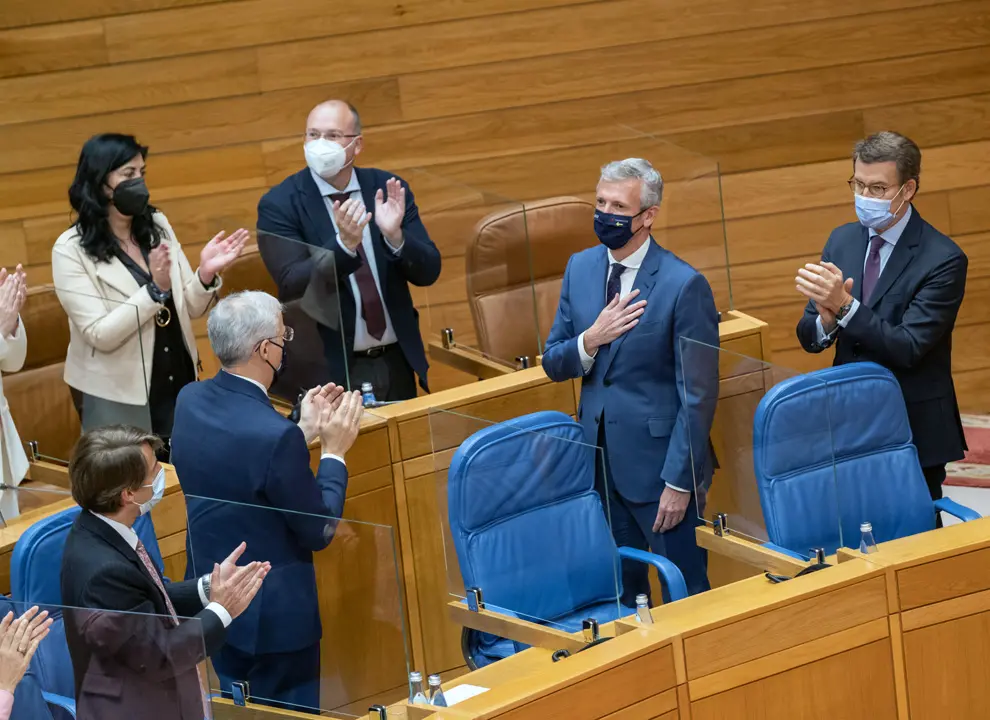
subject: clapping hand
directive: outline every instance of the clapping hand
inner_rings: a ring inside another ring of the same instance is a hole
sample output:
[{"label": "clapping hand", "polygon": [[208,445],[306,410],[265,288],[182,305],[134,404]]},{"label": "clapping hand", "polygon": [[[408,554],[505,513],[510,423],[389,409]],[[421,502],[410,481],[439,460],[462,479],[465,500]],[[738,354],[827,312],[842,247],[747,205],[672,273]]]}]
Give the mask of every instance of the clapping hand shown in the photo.
[{"label": "clapping hand", "polygon": [[334,200],[333,207],[333,213],[337,226],[341,241],[346,248],[352,252],[356,252],[363,239],[363,229],[370,222],[372,215],[366,211],[363,201],[359,198],[349,198],[342,203]]},{"label": "clapping hand", "polygon": [[5,269],[0,269],[0,338],[5,338],[14,335],[18,327],[18,317],[26,299],[27,286],[25,272],[20,264],[12,274]]},{"label": "clapping hand", "polygon": [[149,257],[149,266],[153,281],[158,288],[163,291],[169,291],[171,288],[171,265],[170,248],[168,242],[161,242],[158,246],[151,250]]},{"label": "clapping hand", "polygon": [[387,181],[386,186],[387,198],[380,188],[377,192],[375,198],[375,211],[374,216],[376,224],[385,238],[394,249],[401,246],[403,239],[401,226],[405,215],[406,205],[406,192],[400,181],[393,177]]},{"label": "clapping hand", "polygon": [[215,564],[211,575],[210,588],[210,601],[219,603],[234,619],[242,614],[247,608],[261,587],[264,579],[272,567],[270,563],[255,561],[239,567],[236,562],[246,550],[246,543],[242,542],[221,564]]},{"label": "clapping hand", "polygon": [[359,391],[341,393],[339,397],[328,403],[321,414],[319,435],[321,440],[322,453],[343,457],[355,441],[359,431],[361,418],[363,414],[363,399]]},{"label": "clapping hand", "polygon": [[300,417],[298,425],[303,430],[307,445],[319,436],[320,429],[321,415],[329,405],[330,410],[336,410],[340,404],[344,392],[344,388],[332,383],[311,388],[303,397],[300,403]]},{"label": "clapping hand", "polygon": [[9,612],[0,622],[0,689],[13,693],[17,685],[25,673],[35,652],[43,639],[47,636],[53,622],[47,611],[38,612],[39,608],[35,605],[14,620],[14,612]]},{"label": "clapping hand", "polygon": [[843,272],[831,262],[824,261],[820,264],[810,263],[799,269],[795,281],[798,292],[813,301],[822,319],[823,328],[829,333],[835,325],[835,318],[839,308],[852,302],[853,278],[843,278]]},{"label": "clapping hand", "polygon": [[211,285],[216,275],[224,271],[240,256],[250,236],[249,230],[242,228],[225,238],[225,232],[221,231],[211,239],[201,252],[198,274],[203,284],[207,286]]}]

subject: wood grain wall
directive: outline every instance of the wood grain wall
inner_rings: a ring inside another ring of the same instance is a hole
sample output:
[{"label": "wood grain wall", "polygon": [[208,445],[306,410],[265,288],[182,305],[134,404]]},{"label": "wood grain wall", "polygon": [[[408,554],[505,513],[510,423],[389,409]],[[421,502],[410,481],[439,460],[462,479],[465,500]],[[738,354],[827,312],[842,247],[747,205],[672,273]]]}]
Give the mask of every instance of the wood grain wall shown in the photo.
[{"label": "wood grain wall", "polygon": [[[968,292],[956,332],[956,382],[965,410],[990,411],[990,327],[983,309],[990,292],[990,5],[984,0],[707,0],[370,0],[352,5],[311,0],[4,0],[0,13],[0,264],[27,263],[32,284],[50,281],[49,246],[69,222],[66,192],[81,143],[96,131],[132,131],[153,148],[148,177],[154,200],[166,212],[191,258],[217,229],[254,225],[256,202],[265,189],[302,166],[300,136],[309,107],[328,97],[345,97],[360,108],[366,126],[364,163],[402,171],[422,166],[520,201],[552,195],[564,177],[587,193],[619,127],[655,135],[719,163],[725,219],[725,251],[707,213],[679,224],[698,228],[682,234],[683,248],[699,242],[729,254],[734,307],[771,322],[776,361],[802,371],[829,361],[802,353],[792,331],[803,306],[791,283],[797,266],[816,257],[832,226],[853,218],[848,190],[849,151],[856,138],[885,127],[911,135],[925,150],[919,208],[928,220],[954,237],[970,256]],[[463,285],[463,238],[441,243],[446,265],[439,286],[416,297],[441,324],[454,323],[471,339]],[[723,309],[728,309],[728,285],[717,289]],[[441,372],[439,387],[457,381]]]}]

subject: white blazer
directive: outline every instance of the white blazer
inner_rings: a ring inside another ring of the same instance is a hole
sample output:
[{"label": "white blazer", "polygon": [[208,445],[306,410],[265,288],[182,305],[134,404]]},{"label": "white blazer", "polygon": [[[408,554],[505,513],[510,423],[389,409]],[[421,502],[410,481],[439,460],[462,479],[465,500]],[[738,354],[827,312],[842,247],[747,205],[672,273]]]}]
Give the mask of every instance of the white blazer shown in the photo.
[{"label": "white blazer", "polygon": [[[2,376],[0,376],[0,454],[0,479],[5,484],[17,487],[28,472],[28,459],[13,421],[3,390]],[[0,370],[4,373],[14,373],[22,368],[26,358],[27,342],[26,333],[23,322],[19,319],[17,330],[12,337],[0,337]]]},{"label": "white blazer", "polygon": [[[135,280],[124,264],[115,257],[108,262],[97,262],[81,248],[79,231],[73,226],[57,239],[52,251],[53,280],[57,295],[69,319],[70,341],[65,366],[64,380],[70,386],[90,395],[130,405],[147,405],[155,337],[155,317],[161,307]],[[206,289],[189,264],[164,214],[156,212],[153,219],[165,232],[171,251],[171,276],[172,294],[177,316],[170,321],[180,323],[185,343],[194,364],[199,359],[191,320],[205,314],[214,300],[220,286],[219,277],[212,288]]]}]

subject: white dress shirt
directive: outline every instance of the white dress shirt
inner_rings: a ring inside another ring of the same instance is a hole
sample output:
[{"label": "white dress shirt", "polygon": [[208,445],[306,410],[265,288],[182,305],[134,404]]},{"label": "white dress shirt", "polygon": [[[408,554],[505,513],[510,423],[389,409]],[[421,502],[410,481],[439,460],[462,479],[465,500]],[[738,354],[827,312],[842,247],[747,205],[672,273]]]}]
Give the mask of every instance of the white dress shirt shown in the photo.
[{"label": "white dress shirt", "polygon": [[[618,264],[624,265],[625,269],[620,277],[620,299],[629,294],[632,290],[638,272],[649,250],[649,244],[654,242],[651,236],[641,247]],[[578,338],[577,344],[583,370],[586,375],[593,366],[597,351],[592,355],[587,352],[584,343],[585,332],[581,332]],[[606,287],[602,289],[603,296],[607,291],[607,281],[612,271],[612,265],[616,263],[611,250],[607,250],[608,268],[606,275]]]},{"label": "white dress shirt", "polygon": [[[361,310],[361,296],[354,272],[348,278],[356,306],[354,343],[353,350],[358,352],[395,343],[397,339],[382,292],[369,221],[363,230],[362,245],[382,303],[386,326],[384,334],[380,340],[374,338],[368,333],[366,323]],[[348,249],[340,238],[339,231],[333,212],[333,202],[330,195],[340,193],[348,193],[353,197],[362,198],[360,185],[357,178],[357,173],[352,171],[350,180],[344,189],[339,190],[310,169],[312,176],[321,194],[324,198],[331,221],[337,234],[336,239],[339,246],[351,257],[357,257],[357,252]],[[386,245],[394,254],[399,255],[405,242],[395,249],[386,241]]]},{"label": "white dress shirt", "polygon": [[[268,394],[268,389],[259,382],[251,378],[231,373],[226,370],[222,371],[252,384],[258,388],[267,396]],[[339,461],[342,464],[346,465],[344,458],[334,454],[328,453],[323,453],[320,459],[331,459]]]},{"label": "white dress shirt", "polygon": [[[878,280],[886,265],[913,212],[913,208],[909,203],[908,210],[900,220],[892,226],[880,233],[873,229],[869,229],[869,240],[880,234],[886,242],[879,248],[880,269]],[[833,329],[831,333],[825,333],[820,315],[816,320],[818,345],[823,345],[831,341],[839,327],[846,327],[860,306],[860,301],[854,298],[849,311],[843,318],[837,321],[837,327]],[[864,272],[869,253],[867,249],[867,255],[864,261]]]},{"label": "white dress shirt", "polygon": [[[100,514],[92,513],[96,517],[105,522],[119,534],[131,549],[136,551],[139,539],[133,528]],[[205,608],[217,615],[225,628],[231,624],[232,619],[227,610],[217,602],[209,602],[203,586],[203,578],[200,577],[197,582],[199,597]]]}]

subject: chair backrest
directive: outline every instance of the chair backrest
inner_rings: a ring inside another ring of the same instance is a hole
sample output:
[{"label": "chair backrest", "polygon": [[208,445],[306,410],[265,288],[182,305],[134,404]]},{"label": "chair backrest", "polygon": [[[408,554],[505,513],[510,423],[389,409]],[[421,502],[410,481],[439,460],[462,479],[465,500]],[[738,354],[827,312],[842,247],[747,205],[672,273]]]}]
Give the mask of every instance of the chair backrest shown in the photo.
[{"label": "chair backrest", "polygon": [[[14,601],[48,605],[62,605],[60,585],[60,574],[65,541],[71,527],[81,509],[76,506],[44,518],[33,524],[23,533],[16,543],[11,556],[11,596]],[[143,515],[135,522],[134,529],[159,571],[164,575],[163,561],[150,515]]]},{"label": "chair backrest", "polygon": [[487,603],[533,619],[552,620],[586,606],[615,599],[617,553],[595,484],[595,451],[583,442],[583,428],[564,413],[549,411],[531,414],[485,428],[466,439],[455,453],[448,471],[447,498],[449,525],[465,588],[480,587]]},{"label": "chair backrest", "polygon": [[775,385],[761,400],[754,417],[754,467],[769,541],[801,554],[820,546],[830,553],[841,545],[858,547],[861,521],[871,522],[876,541],[881,542],[933,529],[935,520],[934,509],[917,456],[900,387],[892,372],[874,363],[851,363],[789,378]]},{"label": "chair backrest", "polygon": [[68,319],[51,284],[29,288],[21,316],[28,339],[27,354],[24,366],[19,372],[3,376],[3,389],[22,442],[37,441],[40,453],[51,457],[67,459],[73,446],[80,434],[79,416],[75,408],[70,389],[63,380],[65,359],[69,342]]},{"label": "chair backrest", "polygon": [[223,285],[220,291],[221,296],[244,290],[262,290],[274,296],[278,297],[278,288],[265,266],[257,244],[245,247],[240,256],[223,272]]},{"label": "chair backrest", "polygon": [[467,245],[465,257],[467,291],[479,349],[497,358],[510,359],[523,355],[535,358],[549,332],[557,308],[563,275],[571,255],[598,243],[593,227],[594,205],[589,201],[574,197],[558,197],[519,205],[489,215],[480,221]]}]

